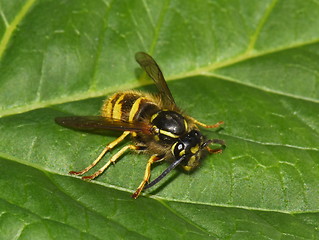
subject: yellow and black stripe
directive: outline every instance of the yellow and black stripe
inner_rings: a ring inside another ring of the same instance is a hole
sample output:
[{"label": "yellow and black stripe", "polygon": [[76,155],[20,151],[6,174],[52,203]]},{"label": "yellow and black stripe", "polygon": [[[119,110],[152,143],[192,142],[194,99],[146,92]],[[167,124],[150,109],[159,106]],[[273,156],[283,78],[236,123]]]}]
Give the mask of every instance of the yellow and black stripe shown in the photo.
[{"label": "yellow and black stripe", "polygon": [[105,101],[102,107],[102,116],[109,118],[115,119],[119,119],[123,121],[132,122],[137,121],[148,118],[152,115],[160,110],[159,106],[156,103],[156,99],[152,96],[133,91],[129,91],[125,92],[120,92],[115,94]]}]

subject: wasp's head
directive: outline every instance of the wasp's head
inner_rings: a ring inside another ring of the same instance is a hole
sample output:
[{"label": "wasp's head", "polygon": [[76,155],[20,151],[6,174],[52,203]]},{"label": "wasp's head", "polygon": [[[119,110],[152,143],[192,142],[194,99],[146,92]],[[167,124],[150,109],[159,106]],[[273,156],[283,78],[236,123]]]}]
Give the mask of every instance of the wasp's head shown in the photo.
[{"label": "wasp's head", "polygon": [[216,143],[224,146],[224,141],[218,139],[206,140],[204,136],[197,130],[193,129],[187,133],[177,139],[177,140],[172,146],[171,150],[173,155],[175,159],[171,164],[164,172],[151,182],[143,188],[146,189],[152,187],[162,179],[172,170],[176,167],[180,165],[187,171],[191,171],[199,165],[202,155],[204,151],[202,150],[206,150],[210,151],[208,145],[212,143]]},{"label": "wasp's head", "polygon": [[175,158],[175,159],[179,159],[184,156],[185,156],[183,161],[179,164],[187,171],[191,171],[199,165],[200,160],[202,156],[202,149],[208,144],[206,144],[204,136],[197,130],[191,130],[191,131],[179,138],[177,142],[172,146],[172,152]]}]

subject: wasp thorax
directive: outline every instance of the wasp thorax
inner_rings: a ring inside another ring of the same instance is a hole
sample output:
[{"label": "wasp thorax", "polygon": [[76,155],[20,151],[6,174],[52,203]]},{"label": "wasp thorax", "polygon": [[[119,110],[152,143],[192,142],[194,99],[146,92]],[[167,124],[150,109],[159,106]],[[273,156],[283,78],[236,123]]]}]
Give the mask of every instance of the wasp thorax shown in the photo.
[{"label": "wasp thorax", "polygon": [[173,142],[182,135],[186,133],[187,128],[187,124],[185,118],[180,114],[176,112],[172,111],[165,110],[157,113],[152,116],[151,122],[158,130],[158,134],[159,140],[169,143]]}]

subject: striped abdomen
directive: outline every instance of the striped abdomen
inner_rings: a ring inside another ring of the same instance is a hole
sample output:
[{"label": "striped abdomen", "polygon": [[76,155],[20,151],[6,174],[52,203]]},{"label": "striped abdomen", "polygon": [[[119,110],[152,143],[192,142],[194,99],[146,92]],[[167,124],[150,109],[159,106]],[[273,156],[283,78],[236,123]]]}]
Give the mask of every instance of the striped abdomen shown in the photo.
[{"label": "striped abdomen", "polygon": [[153,96],[144,94],[138,92],[130,91],[125,92],[120,92],[115,94],[105,101],[102,107],[102,116],[115,119],[120,119],[124,121],[130,121],[128,122],[138,121],[144,119],[149,119],[152,115],[160,110],[159,106],[156,104],[156,100]]}]

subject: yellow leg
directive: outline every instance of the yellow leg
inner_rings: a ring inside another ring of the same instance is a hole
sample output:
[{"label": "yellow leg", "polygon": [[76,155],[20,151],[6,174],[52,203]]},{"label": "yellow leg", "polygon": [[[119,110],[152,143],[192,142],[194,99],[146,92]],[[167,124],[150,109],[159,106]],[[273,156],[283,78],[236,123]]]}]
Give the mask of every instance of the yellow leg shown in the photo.
[{"label": "yellow leg", "polygon": [[196,124],[206,128],[216,128],[223,124],[225,122],[221,121],[213,125],[207,125],[198,121],[198,120],[195,119],[191,117],[189,118]]},{"label": "yellow leg", "polygon": [[157,155],[153,155],[148,161],[145,172],[143,180],[135,192],[132,196],[132,198],[136,199],[139,196],[145,185],[149,180],[151,171],[151,165],[156,161],[160,160],[160,159]]},{"label": "yellow leg", "polygon": [[92,164],[91,164],[87,167],[81,171],[75,172],[77,171],[70,171],[69,174],[76,175],[81,175],[85,173],[95,166],[102,158],[106,153],[107,152],[113,148],[123,140],[126,136],[130,134],[130,132],[128,131],[124,131],[122,135],[112,142],[107,145],[101,153]]},{"label": "yellow leg", "polygon": [[112,156],[108,162],[101,168],[93,174],[89,176],[86,176],[82,177],[82,179],[87,180],[89,179],[90,180],[95,178],[103,173],[112,163],[114,164],[123,154],[127,149],[136,150],[137,150],[141,147],[132,145],[127,145],[117,152],[116,154]]}]

